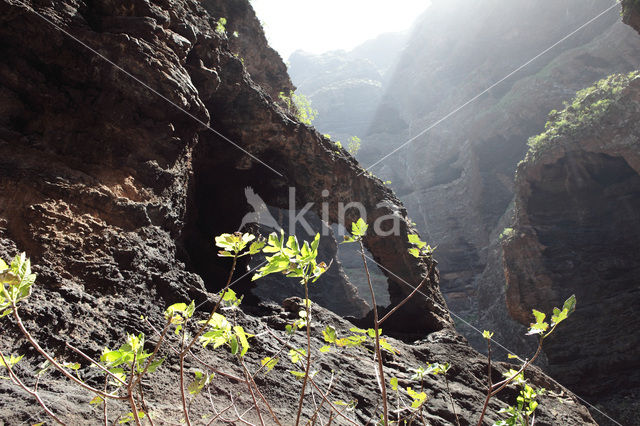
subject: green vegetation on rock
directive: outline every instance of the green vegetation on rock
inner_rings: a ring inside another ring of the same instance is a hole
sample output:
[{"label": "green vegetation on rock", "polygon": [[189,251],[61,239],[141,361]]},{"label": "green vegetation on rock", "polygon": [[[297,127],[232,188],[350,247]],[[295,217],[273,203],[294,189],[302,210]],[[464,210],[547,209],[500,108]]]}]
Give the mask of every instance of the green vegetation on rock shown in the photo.
[{"label": "green vegetation on rock", "polygon": [[530,158],[558,137],[575,134],[580,129],[590,126],[597,122],[610,111],[611,106],[619,100],[623,93],[623,89],[627,87],[632,80],[640,77],[640,73],[635,71],[628,74],[615,74],[601,80],[594,85],[579,91],[573,101],[564,103],[565,108],[561,111],[552,110],[549,114],[549,119],[545,126],[545,132],[530,138],[528,144],[530,148],[526,158]]}]

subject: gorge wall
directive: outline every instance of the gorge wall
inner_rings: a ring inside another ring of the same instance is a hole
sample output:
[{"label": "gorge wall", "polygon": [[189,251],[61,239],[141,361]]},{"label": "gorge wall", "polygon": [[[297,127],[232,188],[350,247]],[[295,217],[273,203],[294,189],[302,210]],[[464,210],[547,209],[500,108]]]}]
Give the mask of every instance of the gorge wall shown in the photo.
[{"label": "gorge wall", "polygon": [[[640,68],[640,37],[620,21],[620,8],[609,1],[563,1],[510,1],[470,2],[436,1],[416,22],[405,43],[393,46],[387,55],[398,55],[396,66],[376,66],[376,58],[359,58],[351,52],[335,52],[315,57],[299,53],[292,55],[290,70],[294,83],[322,110],[330,110],[332,101],[339,111],[362,105],[359,111],[376,111],[357,120],[317,120],[317,128],[343,139],[352,134],[362,137],[362,149],[355,155],[366,168],[416,136],[415,140],[371,169],[396,191],[423,235],[437,248],[442,290],[452,311],[476,327],[496,331],[496,339],[518,354],[529,354],[534,343],[523,336],[532,308],[550,309],[576,293],[580,312],[549,344],[542,362],[551,374],[622,423],[633,424],[637,418],[637,364],[638,248],[637,81],[614,80],[606,84],[624,88],[613,96],[603,86],[580,101],[590,105],[604,99],[608,113],[587,112],[572,124],[572,132],[556,137],[539,155],[527,154],[529,136],[543,132],[549,111],[571,106],[576,92],[611,74],[629,72]],[[637,2],[628,1],[622,14],[624,22],[639,26]],[[455,325],[479,351],[486,343],[460,320]],[[352,99],[327,96],[346,86],[358,88]],[[330,82],[325,69],[313,76],[317,64],[339,63]],[[593,410],[600,424],[614,424]],[[549,47],[576,29],[573,35],[546,52]],[[534,57],[533,61],[504,80],[500,80]],[[526,153],[527,159],[519,165],[515,183],[512,175]]]},{"label": "gorge wall", "polygon": [[[547,306],[570,293],[577,295],[583,306],[570,324],[549,342],[547,354],[550,372],[564,383],[601,405],[619,421],[633,424],[640,414],[636,401],[639,393],[640,379],[637,374],[640,336],[637,315],[640,294],[638,253],[640,237],[640,150],[638,120],[640,113],[640,77],[635,73],[628,75],[614,75],[583,91],[560,112],[551,115],[545,132],[531,140],[532,147],[516,172],[515,210],[513,231],[504,242],[504,265],[507,282],[507,304],[511,315],[523,324],[531,319],[524,311],[532,305]],[[638,28],[634,12],[627,10],[623,19]]]},{"label": "gorge wall", "polygon": [[[389,280],[391,303],[398,303],[410,290],[402,282],[418,283],[426,274],[429,266],[408,255],[407,234],[415,232],[399,199],[377,179],[364,175],[355,160],[312,129],[299,123],[277,104],[276,94],[292,87],[275,52],[268,47],[248,1],[137,0],[59,1],[1,0],[0,5],[0,137],[0,256],[5,260],[24,250],[32,258],[38,278],[30,299],[20,307],[27,329],[58,359],[83,361],[65,346],[68,342],[96,358],[104,348],[122,345],[125,333],[145,332],[150,342],[156,338],[149,324],[162,325],[167,304],[192,300],[198,305],[198,320],[212,307],[229,266],[214,253],[213,235],[236,230],[248,208],[243,189],[251,186],[271,207],[286,208],[290,186],[295,186],[299,203],[322,200],[322,189],[330,192],[324,200],[334,207],[338,201],[359,201],[368,209],[370,221],[389,214],[399,219],[401,234],[384,238],[370,234],[365,242],[373,257],[398,276]],[[456,411],[466,426],[478,417],[484,399],[487,362],[454,331],[434,272],[422,290],[426,296],[413,299],[385,324],[385,332],[407,339],[421,337],[414,345],[390,338],[400,352],[385,359],[389,375],[398,377],[402,386],[411,386],[410,368],[429,362],[452,362],[448,385],[429,377],[424,384],[431,398],[423,416],[433,425],[450,424],[455,418],[446,389],[451,388]],[[377,415],[377,385],[370,356],[347,357],[335,351],[324,356],[314,380],[333,389],[332,397],[355,402],[351,422],[364,423]],[[235,357],[222,350],[211,352],[198,349],[197,354],[231,376],[217,373],[211,387],[211,399],[195,398],[191,409],[200,414],[228,406],[230,397],[249,423],[260,421],[240,377],[244,374]],[[284,335],[285,325],[298,315],[271,303],[247,300],[233,319],[254,335],[245,362],[256,370],[264,356],[273,356],[280,345],[268,336]],[[87,405],[91,396],[56,375],[44,376],[39,381],[40,394],[67,424],[82,424],[102,416],[101,408]],[[564,388],[534,368],[529,380],[564,396],[542,396],[539,424],[594,424],[587,410]],[[146,398],[157,421],[179,424],[181,416],[176,359],[168,348],[162,375],[147,386]],[[269,376],[255,376],[284,424],[292,423],[292,403],[301,390],[284,359]],[[0,380],[0,421],[10,424],[45,421],[43,413],[30,396]],[[32,387],[41,360],[12,323],[4,317],[0,351],[26,355],[15,370]],[[314,304],[313,348],[323,345],[321,330],[330,323],[343,336],[353,324]],[[514,400],[514,388],[492,400],[487,420],[496,421],[498,410]],[[128,411],[124,405],[110,404],[112,417]],[[490,373],[498,378],[508,366],[496,363]],[[311,417],[315,410],[310,399],[302,415]],[[302,347],[304,339],[299,333],[291,342]],[[197,366],[193,360],[186,366],[191,377]],[[335,207],[330,208],[330,222],[338,221]],[[227,18],[227,32],[219,28],[221,17]],[[87,380],[97,381],[96,371],[89,369]],[[228,40],[232,31],[238,31],[239,40]],[[242,264],[236,278],[248,272]],[[329,418],[326,406],[319,415]],[[357,217],[351,212],[347,225]]]},{"label": "gorge wall", "polygon": [[[380,50],[399,57],[395,66],[376,66],[376,57],[363,58],[352,52],[335,52],[316,58],[315,62],[299,53],[291,57],[290,74],[301,92],[308,95],[320,111],[330,109],[330,99],[336,102],[337,109],[375,110],[369,117],[334,124],[334,120],[323,121],[321,112],[316,125],[322,132],[339,135],[342,143],[349,134],[360,136],[363,142],[356,156],[365,168],[385,159],[370,170],[394,189],[407,207],[409,214],[429,243],[437,247],[442,290],[451,310],[476,327],[496,330],[496,336],[514,351],[524,353],[531,345],[519,337],[524,329],[510,319],[505,307],[500,236],[510,221],[509,206],[513,197],[513,172],[527,150],[526,139],[543,130],[548,112],[571,99],[577,91],[614,72],[628,72],[640,67],[640,39],[634,31],[620,22],[619,8],[613,8],[544,54],[537,56],[561,39],[613,5],[608,0],[578,1],[569,0],[536,2],[494,0],[487,2],[435,1],[416,22],[403,45],[381,44]],[[351,98],[329,98],[325,95],[346,84],[362,88]],[[459,320],[456,325],[480,351],[486,345],[476,332]],[[333,81],[327,82],[327,73],[318,63],[338,62],[335,57],[343,58]],[[410,139],[408,144],[388,158],[383,158]],[[312,80],[309,70],[321,69]],[[364,131],[361,123],[369,120]],[[520,68],[533,57],[537,59]]]}]

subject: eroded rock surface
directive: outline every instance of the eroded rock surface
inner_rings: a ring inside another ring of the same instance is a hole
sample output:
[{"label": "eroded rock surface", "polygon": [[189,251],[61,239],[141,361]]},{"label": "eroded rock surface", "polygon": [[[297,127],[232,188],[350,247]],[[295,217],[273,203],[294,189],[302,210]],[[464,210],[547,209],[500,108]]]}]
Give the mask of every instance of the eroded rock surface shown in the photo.
[{"label": "eroded rock surface", "polygon": [[[322,89],[313,86],[308,75],[301,73],[299,80],[292,62],[292,77],[321,108],[333,100],[337,109],[345,110],[344,101],[360,111],[370,111],[358,107],[368,101],[378,104],[374,115],[337,123],[317,119],[321,132],[339,135],[344,145],[346,135],[354,134],[362,138],[362,147],[356,156],[365,167],[375,163],[407,141],[412,141],[370,171],[391,183],[426,241],[435,246],[441,274],[441,287],[450,309],[477,327],[495,330],[497,339],[516,352],[528,346],[522,340],[522,329],[509,318],[504,305],[504,282],[499,237],[509,222],[502,219],[513,197],[513,175],[517,164],[525,155],[528,136],[543,132],[548,112],[570,100],[577,91],[614,72],[628,72],[640,67],[640,40],[633,30],[620,22],[619,8],[613,8],[532,62],[528,62],[573,31],[612,6],[609,0],[547,0],[532,2],[524,0],[493,0],[481,2],[443,0],[434,2],[416,22],[405,45],[390,50],[388,55],[399,54],[399,61],[376,80],[383,86],[369,97],[362,91],[347,99],[325,96],[333,91],[324,72],[318,72],[315,81]],[[481,350],[485,344],[477,333],[458,320],[459,329]],[[350,76],[342,69],[354,53],[339,56],[335,85]],[[316,58],[316,69],[321,70],[329,60],[326,56]],[[363,134],[362,124],[368,120],[369,124]]]},{"label": "eroded rock surface", "polygon": [[[48,350],[61,359],[75,359],[65,347],[67,341],[95,357],[106,347],[118,347],[125,333],[145,332],[153,341],[154,333],[140,316],[160,327],[167,304],[195,299],[201,311],[211,309],[213,296],[228,273],[229,263],[216,257],[212,236],[236,230],[248,210],[243,189],[251,185],[269,205],[287,208],[290,185],[296,187],[297,202],[318,201],[323,190],[329,190],[330,221],[338,221],[335,204],[358,200],[368,209],[370,221],[393,214],[400,222],[400,235],[388,237],[368,236],[366,243],[374,258],[398,276],[389,282],[391,303],[397,303],[412,290],[401,282],[418,283],[428,269],[407,254],[406,234],[414,230],[401,203],[380,181],[361,174],[357,162],[315,132],[282,113],[272,95],[290,86],[278,63],[265,70],[259,61],[275,62],[273,51],[264,51],[264,38],[242,44],[235,52],[225,33],[216,29],[224,12],[229,29],[248,36],[259,29],[248,2],[173,0],[36,1],[2,0],[0,4],[0,145],[0,256],[6,259],[23,250],[33,259],[39,277],[29,302],[21,308],[27,326]],[[394,340],[402,355],[386,359],[390,374],[408,383],[412,366],[428,361],[450,361],[454,366],[449,376],[458,411],[467,425],[478,415],[485,390],[486,362],[454,331],[434,274],[423,289],[426,297],[415,298],[385,324],[385,332],[402,337],[429,336],[414,346]],[[359,424],[376,415],[377,395],[370,354],[359,355],[329,354],[319,363],[317,380],[326,386],[333,370],[342,372],[333,382],[335,399],[358,400],[354,416]],[[275,307],[247,303],[233,318],[254,335],[248,361],[253,370],[264,356],[273,356],[278,346],[269,329],[283,337],[284,322],[292,319]],[[56,377],[48,377],[39,384],[44,397],[69,424],[81,424],[95,414],[87,405],[90,397]],[[300,390],[284,357],[272,375],[256,378],[285,424],[291,423],[292,403]],[[166,373],[149,389],[146,397],[159,419],[177,424],[181,416],[172,351],[167,349]],[[3,380],[0,384],[0,419],[10,424],[44,420],[38,406]],[[546,396],[539,411],[540,424],[592,424],[589,413],[566,391],[562,401]],[[29,381],[41,361],[5,317],[0,350],[27,354],[17,371]],[[251,405],[243,385],[220,373],[213,387],[212,401],[218,409],[228,405],[231,394],[240,409]],[[441,382],[428,382],[427,387],[432,398],[426,415],[433,424],[448,424],[453,418]],[[314,348],[320,346],[320,329],[331,323],[343,335],[352,325],[318,306],[314,312]],[[238,362],[218,351],[201,355],[221,369],[238,375]],[[513,389],[492,402],[489,419],[496,419],[496,410],[514,398]],[[561,393],[565,390],[533,370],[531,380]],[[194,401],[194,411],[212,410],[206,398]],[[310,399],[303,415],[311,417],[313,404]],[[256,413],[251,410],[246,419],[257,423]],[[129,410],[114,404],[112,414]],[[246,265],[239,265],[236,278],[245,273]],[[358,217],[350,211],[346,225]],[[197,365],[188,363],[189,376]]]},{"label": "eroded rock surface", "polygon": [[548,343],[546,350],[551,374],[592,402],[600,403],[618,421],[633,423],[639,414],[636,400],[640,386],[640,378],[637,373],[640,343],[638,312],[640,293],[638,278],[640,271],[640,151],[638,117],[640,113],[640,78],[614,75],[582,93],[567,109],[552,117],[547,132],[532,140],[533,147],[519,167],[516,176],[515,225],[511,235],[504,242],[504,264],[507,281],[507,305],[511,315],[523,324],[531,322],[530,310],[536,306],[548,310],[572,294],[577,296],[579,309]]}]

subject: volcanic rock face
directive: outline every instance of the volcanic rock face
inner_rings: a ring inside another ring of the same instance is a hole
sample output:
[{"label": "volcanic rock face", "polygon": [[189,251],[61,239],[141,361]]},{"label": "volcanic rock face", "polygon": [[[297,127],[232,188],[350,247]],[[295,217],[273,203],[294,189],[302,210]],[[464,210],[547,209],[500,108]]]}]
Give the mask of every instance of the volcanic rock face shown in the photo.
[{"label": "volcanic rock face", "polygon": [[[288,187],[295,187],[299,204],[319,199],[323,189],[329,190],[330,220],[337,221],[337,201],[361,201],[370,213],[369,220],[392,214],[401,222],[401,235],[383,239],[373,236],[366,241],[376,259],[410,283],[419,282],[426,269],[407,255],[405,211],[392,193],[374,180],[356,173],[356,162],[308,129],[282,115],[269,95],[291,86],[284,75],[276,77],[261,69],[257,77],[260,87],[250,79],[240,59],[229,50],[227,38],[211,29],[222,16],[212,16],[194,2],[155,4],[140,0],[127,6],[116,2],[99,2],[72,7],[49,22],[18,3],[3,3],[4,41],[19,31],[25,37],[2,44],[8,58],[3,63],[3,139],[9,147],[19,143],[21,149],[3,157],[3,198],[4,235],[52,273],[51,283],[74,277],[66,269],[69,261],[82,271],[76,282],[92,281],[85,274],[114,285],[121,280],[121,272],[147,260],[130,247],[124,254],[113,252],[124,232],[138,233],[143,228],[164,236],[161,243],[169,253],[156,273],[165,286],[181,288],[180,296],[190,287],[216,289],[224,274],[211,243],[212,235],[235,230],[249,208],[244,197],[244,187],[252,185],[268,204],[288,208]],[[434,331],[450,323],[434,281],[431,302],[415,302],[406,312],[425,319],[413,332]],[[120,71],[53,25],[78,32],[72,35],[127,71]],[[233,9],[228,20],[239,13],[238,33],[254,31],[257,24]],[[274,51],[261,52],[259,42],[255,54],[245,50],[247,56],[277,62]],[[396,278],[395,301],[411,290]],[[225,11],[224,2],[204,2],[208,9]],[[35,21],[26,29],[18,30],[27,18]],[[178,258],[186,264],[186,270],[173,266]],[[346,221],[354,220],[355,211],[348,211]],[[57,236],[69,241],[64,244],[55,243]],[[187,271],[197,272],[205,283]],[[211,116],[211,130],[204,130]]]},{"label": "volcanic rock face", "polygon": [[572,294],[576,295],[579,307],[571,318],[545,346],[551,374],[589,400],[601,403],[616,420],[633,422],[640,414],[635,403],[640,387],[640,377],[637,372],[640,358],[640,324],[637,310],[640,305],[640,257],[640,127],[637,122],[640,111],[640,77],[632,76],[613,76],[582,93],[566,110],[552,117],[546,133],[532,140],[533,147],[518,168],[516,177],[515,220],[512,234],[504,241],[504,264],[507,281],[507,305],[512,316],[525,325],[531,321],[530,308],[537,307],[548,310]]},{"label": "volcanic rock face", "polygon": [[[544,54],[537,55],[613,5],[607,0],[547,0],[532,2],[524,0],[493,0],[481,2],[443,0],[434,2],[416,22],[405,46],[395,48],[400,60],[381,78],[383,94],[370,98],[371,102],[379,102],[376,113],[369,117],[368,129],[363,133],[360,127],[338,122],[339,131],[319,119],[317,128],[326,133],[355,134],[363,140],[357,159],[367,168],[413,137],[417,138],[373,168],[372,172],[391,183],[427,241],[435,247],[441,275],[441,286],[450,309],[481,328],[496,330],[496,337],[516,352],[527,347],[520,339],[522,329],[510,320],[504,307],[504,282],[499,237],[511,219],[505,214],[513,197],[513,173],[518,162],[525,156],[527,138],[543,130],[548,112],[574,97],[575,92],[614,72],[627,72],[640,67],[640,40],[633,30],[619,22],[619,9],[613,8]],[[485,344],[476,332],[458,323],[465,335],[480,350]],[[311,77],[299,78],[292,60],[291,72],[294,83],[306,88]],[[319,105],[323,105],[322,89],[306,92],[315,103],[314,94],[319,93]],[[355,97],[353,106],[360,105],[364,99]],[[318,73],[316,81],[321,82],[324,74]],[[344,80],[340,71],[335,79]]]},{"label": "volcanic rock face", "polygon": [[[363,175],[354,160],[311,129],[285,116],[272,96],[291,86],[261,34],[252,42],[231,41],[219,27],[222,12],[228,19],[228,30],[247,35],[260,33],[248,2],[172,0],[43,1],[1,0],[0,5],[0,140],[0,257],[7,259],[25,250],[37,266],[38,279],[32,295],[20,309],[27,327],[44,347],[60,359],[76,359],[64,344],[71,343],[96,358],[104,348],[122,345],[124,334],[144,331],[152,342],[156,338],[149,324],[163,325],[166,305],[193,299],[198,305],[198,319],[204,319],[229,271],[229,263],[215,257],[212,236],[236,230],[248,208],[243,190],[250,185],[271,207],[288,208],[289,186],[296,186],[296,202],[327,201],[330,222],[338,222],[337,202],[359,201],[367,208],[369,222],[392,214],[399,223],[400,234],[387,237],[369,235],[365,241],[373,257],[396,275],[389,284],[391,303],[398,303],[411,290],[402,282],[418,283],[429,268],[408,255],[406,234],[414,231],[399,200],[377,180]],[[385,357],[389,374],[399,377],[401,385],[411,385],[409,368],[433,361],[453,363],[448,382],[464,425],[477,418],[484,399],[486,362],[453,329],[433,272],[422,291],[427,296],[413,299],[385,323],[385,332],[401,336],[429,336],[414,346],[389,338],[402,354]],[[370,355],[325,354],[315,379],[326,390],[334,370],[342,373],[333,382],[336,398],[358,401],[353,417],[360,424],[376,416],[377,387]],[[298,315],[247,301],[233,319],[254,335],[246,360],[253,372],[265,356],[274,356],[280,346],[274,335],[285,337],[284,326]],[[41,395],[68,424],[81,424],[102,416],[99,408],[86,408],[90,396],[55,376],[46,376],[40,382]],[[229,405],[229,394],[240,411],[251,407],[251,398],[238,376],[244,375],[235,358],[221,349],[213,352],[197,350],[198,354],[232,376],[215,375],[211,403],[218,409]],[[177,424],[182,418],[174,355],[166,346],[164,373],[147,386],[146,399],[159,419]],[[284,358],[272,374],[255,378],[285,425],[292,422],[292,408],[301,387],[289,374],[290,366]],[[0,380],[0,420],[9,424],[43,421],[40,409],[32,400]],[[540,424],[593,424],[588,412],[567,392],[561,404],[555,397],[543,397],[539,411]],[[15,370],[33,386],[33,373],[42,361],[5,316],[0,351],[27,355]],[[424,414],[432,424],[448,424],[454,420],[443,382],[427,379],[426,388],[433,398]],[[352,325],[318,305],[313,305],[313,351],[323,345],[321,329],[331,323],[342,336]],[[497,410],[514,400],[514,388],[491,402],[488,420],[497,420]],[[534,384],[563,393],[563,388],[534,369],[530,377]],[[211,413],[211,404],[203,398],[193,401],[194,413]],[[128,412],[126,407],[113,402],[111,415]],[[314,411],[310,398],[303,414],[308,419]],[[256,410],[249,410],[246,420],[258,423]],[[507,367],[498,364],[492,373],[497,378]],[[304,339],[300,333],[291,342],[302,348]],[[348,212],[345,225],[358,218],[354,212]],[[245,265],[239,265],[235,278],[245,274]],[[189,377],[197,366],[187,364]],[[98,379],[90,370],[87,380]]]}]

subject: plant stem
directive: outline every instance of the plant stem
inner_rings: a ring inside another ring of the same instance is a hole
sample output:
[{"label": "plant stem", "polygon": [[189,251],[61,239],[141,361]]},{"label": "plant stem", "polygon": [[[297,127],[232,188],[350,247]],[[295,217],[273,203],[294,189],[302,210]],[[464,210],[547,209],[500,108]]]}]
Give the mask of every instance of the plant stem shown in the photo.
[{"label": "plant stem", "polygon": [[220,293],[221,295],[218,300],[214,308],[211,312],[207,320],[203,324],[185,348],[181,351],[186,354],[191,348],[197,340],[204,332],[209,323],[212,319],[214,315],[217,311],[223,299],[223,295],[230,288],[232,278],[236,268],[238,255],[236,254],[233,259],[233,263],[229,274],[227,282],[225,286]]},{"label": "plant stem", "polygon": [[85,383],[71,374],[40,346],[26,329],[18,313],[17,306],[12,303],[12,309],[14,317],[20,329],[23,334],[34,348],[48,361],[59,371],[66,377],[85,389],[98,395],[104,398],[108,398],[122,400],[126,400],[128,396],[119,396],[106,393]]},{"label": "plant stem", "polygon": [[41,398],[38,392],[32,390],[27,387],[19,378],[13,371],[9,363],[5,358],[3,354],[0,351],[0,358],[7,369],[9,373],[11,380],[19,386],[29,394],[33,396],[41,407],[45,410],[46,413],[58,423],[62,425],[65,425],[47,406]]},{"label": "plant stem", "polygon": [[321,410],[326,398],[329,394],[331,390],[333,383],[334,375],[332,371],[328,387],[323,399],[317,407],[315,412],[307,424],[315,424],[316,420],[317,417],[320,411]]},{"label": "plant stem", "polygon": [[[330,401],[328,399],[322,392],[322,391],[315,382],[313,378],[309,378],[309,381],[314,388],[318,391],[323,398],[324,401],[328,404],[332,411],[336,413],[340,417],[341,417],[349,423],[355,426],[359,425],[353,421],[346,416]],[[295,349],[293,346],[283,340],[276,334],[268,328],[265,330],[275,339],[282,344],[286,344],[289,349]]]},{"label": "plant stem", "polygon": [[187,426],[191,426],[186,398],[184,378],[184,363],[185,355],[189,350],[185,351],[185,333],[186,323],[182,331],[182,338],[181,349],[179,358],[180,378],[180,389],[184,415]]},{"label": "plant stem", "polygon": [[72,350],[77,353],[107,374],[109,376],[114,379],[118,381],[123,385],[127,386],[127,383],[125,382],[116,375],[112,373],[107,369],[99,363],[94,360],[80,350],[74,347],[68,343],[65,343],[66,346]]},{"label": "plant stem", "polygon": [[457,426],[460,426],[460,424],[458,416],[455,409],[455,405],[453,397],[451,392],[450,389],[448,380],[446,376],[446,371],[444,375],[447,391],[450,397],[451,404],[454,415],[455,415],[456,421]]},{"label": "plant stem", "polygon": [[[103,397],[103,414],[104,426],[108,426],[108,416],[107,403],[107,399]],[[106,393],[108,386],[108,378],[109,377],[105,376],[104,390]]]},{"label": "plant stem", "polygon": [[244,364],[242,364],[245,376],[245,382],[247,386],[249,391],[260,422],[261,426],[265,426],[259,406],[254,393],[250,379],[250,375]]},{"label": "plant stem", "polygon": [[141,426],[140,419],[138,413],[138,408],[134,396],[135,370],[137,362],[137,353],[134,351],[133,360],[131,364],[130,379],[127,385],[127,392],[129,401],[132,411],[135,422],[137,426]]},{"label": "plant stem", "polygon": [[254,379],[255,374],[251,375],[242,358],[240,361],[244,369],[248,373],[248,377],[256,391],[260,397],[267,407],[272,417],[277,425],[281,426],[281,423],[275,414],[271,406],[263,395]]},{"label": "plant stem", "polygon": [[362,241],[359,241],[361,254],[364,266],[371,295],[373,308],[374,318],[375,346],[375,352],[377,360],[378,378],[382,395],[383,411],[383,419],[385,425],[389,425],[388,404],[385,378],[384,375],[384,369],[380,345],[380,338],[379,327],[380,323],[378,317],[377,305],[374,291],[364,252],[364,247]]},{"label": "plant stem", "polygon": [[544,336],[541,336],[539,342],[537,349],[534,355],[531,359],[526,361],[518,371],[518,372],[502,381],[492,385],[491,372],[491,352],[490,339],[487,339],[488,343],[488,375],[489,385],[487,394],[477,426],[481,426],[488,406],[489,400],[501,391],[507,386],[532,363],[535,361],[541,352]]},{"label": "plant stem", "polygon": [[415,295],[424,284],[425,283],[428,278],[429,280],[430,272],[413,291],[411,294],[410,294],[390,311],[381,319],[378,321],[378,325],[380,325],[390,316],[394,313],[410,299]]},{"label": "plant stem", "polygon": [[310,304],[308,292],[308,280],[309,279],[305,278],[303,283],[305,292],[305,300],[304,300],[306,311],[306,330],[307,348],[305,374],[303,379],[303,383],[299,402],[296,420],[296,426],[299,425],[300,418],[303,406],[306,386],[310,370],[311,360],[311,349],[310,324],[311,320],[310,311]]},{"label": "plant stem", "polygon": [[159,350],[159,349],[162,344],[171,325],[171,321],[167,321],[167,323],[162,331],[158,341],[155,346],[151,356],[146,360],[145,366],[143,370],[137,378],[136,381],[137,383],[141,383],[142,378],[147,372],[151,364],[155,359]]}]

